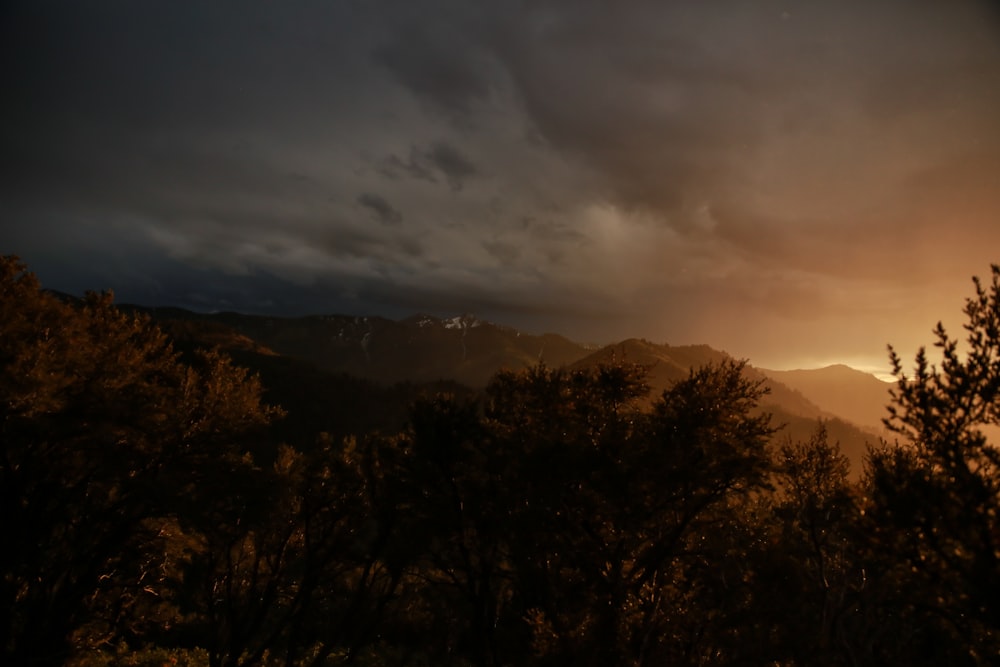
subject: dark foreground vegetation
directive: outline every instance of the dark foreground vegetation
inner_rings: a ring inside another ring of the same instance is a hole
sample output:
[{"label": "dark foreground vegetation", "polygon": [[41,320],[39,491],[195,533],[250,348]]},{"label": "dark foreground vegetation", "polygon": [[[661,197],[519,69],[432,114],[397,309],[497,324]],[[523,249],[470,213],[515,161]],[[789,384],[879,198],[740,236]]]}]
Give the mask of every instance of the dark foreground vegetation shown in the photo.
[{"label": "dark foreground vegetation", "polygon": [[175,351],[165,335],[145,318],[122,313],[102,294],[72,305],[44,292],[16,259],[0,259],[0,535],[0,663],[7,665],[594,665],[983,665],[997,662],[1000,624],[1000,457],[979,430],[1000,420],[1000,268],[967,304],[967,346],[937,332],[942,361],[934,368],[921,352],[913,378],[898,385],[888,421],[902,441],[872,449],[861,482],[850,482],[846,461],[821,429],[807,442],[791,442],[754,409],[763,389],[743,376],[743,364],[729,361],[694,371],[643,408],[645,368],[622,364],[569,372],[540,367],[521,373],[499,373],[480,395],[429,394],[413,402],[404,428],[348,435],[278,429],[284,410],[264,404],[261,381],[214,351]]}]

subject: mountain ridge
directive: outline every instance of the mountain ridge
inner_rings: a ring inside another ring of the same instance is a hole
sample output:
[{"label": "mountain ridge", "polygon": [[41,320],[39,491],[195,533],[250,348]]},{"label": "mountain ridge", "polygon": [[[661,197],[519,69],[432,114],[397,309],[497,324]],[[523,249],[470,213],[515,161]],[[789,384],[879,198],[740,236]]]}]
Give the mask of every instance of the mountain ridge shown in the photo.
[{"label": "mountain ridge", "polygon": [[879,434],[883,433],[882,419],[887,416],[886,407],[891,401],[890,393],[895,383],[885,382],[872,375],[843,364],[835,364],[815,369],[774,370],[760,369],[763,374],[796,389],[812,402],[822,406],[831,413],[838,415],[866,428],[872,429]]},{"label": "mountain ridge", "polygon": [[[226,351],[237,351],[240,359],[252,366],[262,364],[274,374],[274,364],[265,360],[269,356],[300,360],[318,372],[345,375],[388,386],[403,382],[421,384],[453,382],[472,388],[483,388],[499,370],[522,370],[541,363],[554,368],[582,369],[605,363],[625,362],[642,364],[649,369],[650,402],[695,368],[734,358],[705,344],[683,345],[658,344],[636,337],[603,346],[583,345],[557,333],[529,334],[467,314],[444,318],[419,313],[397,321],[377,316],[313,315],[294,318],[226,313],[201,314],[178,308],[149,308],[127,304],[124,308],[147,314],[173,337],[188,346],[217,346]],[[760,401],[759,411],[770,413],[775,424],[783,426],[778,438],[808,439],[822,421],[832,442],[838,440],[854,471],[860,470],[868,442],[877,442],[878,431],[814,400],[795,382],[802,378],[793,371],[785,383],[780,372],[762,370],[747,364],[744,372],[749,380],[761,383],[767,391]]]}]

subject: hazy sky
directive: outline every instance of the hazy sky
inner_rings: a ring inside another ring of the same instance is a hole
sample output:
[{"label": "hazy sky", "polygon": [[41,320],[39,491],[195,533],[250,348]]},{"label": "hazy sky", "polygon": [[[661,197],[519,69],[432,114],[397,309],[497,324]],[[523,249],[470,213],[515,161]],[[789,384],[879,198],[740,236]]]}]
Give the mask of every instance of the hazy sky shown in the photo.
[{"label": "hazy sky", "polygon": [[762,366],[883,365],[888,341],[910,354],[939,318],[956,325],[973,276],[1000,260],[1000,6],[985,2],[899,0],[647,2],[408,0],[17,1],[0,4],[4,102],[0,106],[0,252],[20,254],[47,287],[73,292],[112,287],[121,301],[262,313],[451,314],[467,312],[532,331],[555,331],[598,343],[634,336],[672,344],[707,343]]}]

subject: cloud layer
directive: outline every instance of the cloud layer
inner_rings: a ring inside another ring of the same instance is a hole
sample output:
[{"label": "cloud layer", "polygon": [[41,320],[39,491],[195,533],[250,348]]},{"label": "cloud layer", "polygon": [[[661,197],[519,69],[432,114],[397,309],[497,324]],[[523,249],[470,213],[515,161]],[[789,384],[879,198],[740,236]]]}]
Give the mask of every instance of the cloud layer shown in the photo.
[{"label": "cloud layer", "polygon": [[0,25],[3,57],[11,66],[9,102],[0,111],[2,251],[20,253],[50,286],[70,291],[111,287],[125,300],[261,312],[450,313],[469,311],[518,326],[600,341],[634,335],[671,342],[706,342],[765,365],[881,360],[887,341],[907,348],[927,339],[934,320],[955,321],[972,274],[987,272],[1000,242],[1000,14],[991,3],[918,1],[678,2],[309,2],[277,5],[261,1],[132,3],[114,0],[88,7],[75,3],[9,2]]}]

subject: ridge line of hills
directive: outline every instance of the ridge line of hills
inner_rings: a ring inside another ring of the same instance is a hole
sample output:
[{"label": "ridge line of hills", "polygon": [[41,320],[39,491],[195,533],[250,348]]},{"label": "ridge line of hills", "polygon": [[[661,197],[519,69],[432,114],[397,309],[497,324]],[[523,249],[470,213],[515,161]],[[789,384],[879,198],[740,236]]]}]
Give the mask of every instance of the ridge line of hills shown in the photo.
[{"label": "ridge line of hills", "polygon": [[[731,357],[706,345],[673,346],[634,338],[603,346],[579,344],[560,334],[528,334],[467,315],[443,319],[420,313],[398,321],[376,316],[320,315],[289,317],[250,315],[228,312],[205,314],[174,307],[154,308],[123,303],[121,309],[148,315],[175,340],[180,348],[217,347],[230,354],[238,363],[260,373],[271,399],[300,416],[304,433],[318,421],[334,419],[331,410],[349,415],[344,424],[330,422],[328,431],[345,434],[376,426],[405,422],[405,406],[420,387],[461,392],[482,388],[499,369],[520,370],[541,362],[551,367],[582,368],[618,360],[649,366],[650,397],[657,395],[692,369]],[[841,365],[812,370],[772,371],[747,365],[747,377],[765,383],[770,393],[761,400],[761,410],[772,413],[773,423],[785,425],[778,438],[809,439],[822,419],[831,441],[839,442],[855,473],[860,470],[868,443],[877,443],[890,385],[869,374]]]}]

